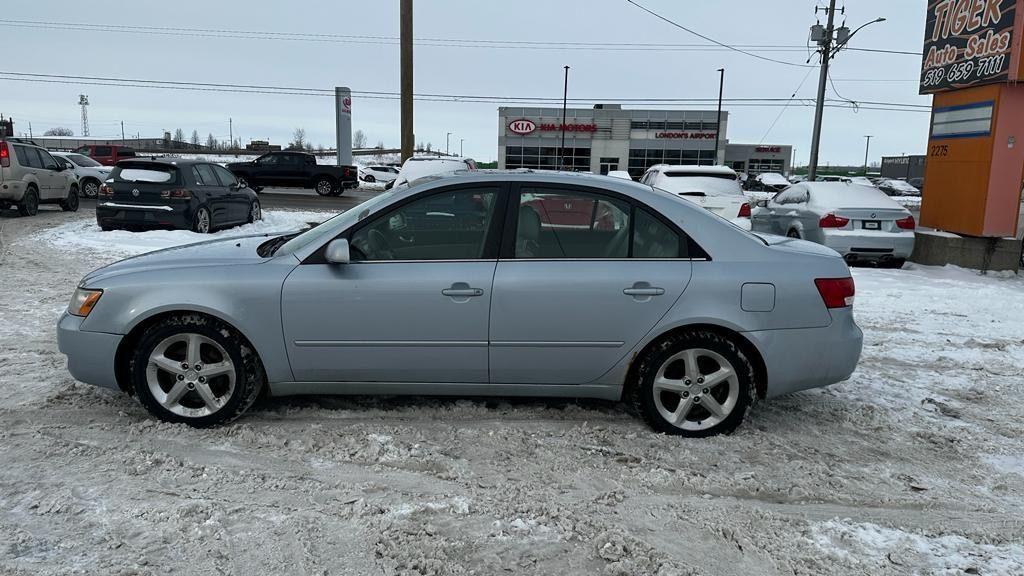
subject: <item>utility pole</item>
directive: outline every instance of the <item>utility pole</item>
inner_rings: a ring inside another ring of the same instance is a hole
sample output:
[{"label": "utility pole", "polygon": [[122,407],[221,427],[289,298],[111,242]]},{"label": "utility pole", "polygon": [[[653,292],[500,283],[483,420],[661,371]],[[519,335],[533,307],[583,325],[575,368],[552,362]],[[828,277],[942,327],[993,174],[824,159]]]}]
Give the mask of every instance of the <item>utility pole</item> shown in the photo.
[{"label": "utility pole", "polygon": [[233,134],[233,120],[230,116],[229,119],[229,148],[233,148],[235,147],[234,143]]},{"label": "utility pole", "polygon": [[565,168],[564,161],[565,137],[567,113],[567,95],[568,75],[570,67],[568,65],[564,66],[565,74],[563,98],[563,111],[562,122],[560,127],[561,131],[561,145],[559,151],[559,170],[563,170]]},{"label": "utility pole", "polygon": [[832,56],[832,46],[834,27],[834,17],[836,9],[836,0],[830,0],[827,12],[827,25],[820,43],[821,62],[815,111],[813,132],[811,145],[810,160],[808,168],[808,181],[815,181],[817,172],[824,105],[829,64]]},{"label": "utility pole", "polygon": [[720,73],[720,88],[718,102],[715,145],[715,159],[714,164],[718,165],[718,159],[721,130],[722,108],[722,103],[724,87],[724,68],[717,69]]},{"label": "utility pole", "polygon": [[29,123],[30,135],[30,140],[33,139],[32,125],[30,121]]},{"label": "utility pole", "polygon": [[413,156],[414,142],[413,119],[413,0],[400,0],[400,87],[401,95],[400,99],[401,129],[401,158],[402,162]]},{"label": "utility pole", "polygon": [[125,142],[124,122],[122,120],[121,122],[122,142],[123,145]]},{"label": "utility pole", "polygon": [[463,150],[463,148],[464,138],[460,138],[460,157],[464,157]]},{"label": "utility pole", "polygon": [[449,141],[450,141],[451,132],[446,133],[446,153],[445,151],[446,156],[450,156],[450,145]]},{"label": "utility pole", "polygon": [[873,136],[871,135],[865,135],[866,143],[865,151],[864,168],[864,173],[866,177],[868,170],[868,165],[869,153],[870,141]]}]

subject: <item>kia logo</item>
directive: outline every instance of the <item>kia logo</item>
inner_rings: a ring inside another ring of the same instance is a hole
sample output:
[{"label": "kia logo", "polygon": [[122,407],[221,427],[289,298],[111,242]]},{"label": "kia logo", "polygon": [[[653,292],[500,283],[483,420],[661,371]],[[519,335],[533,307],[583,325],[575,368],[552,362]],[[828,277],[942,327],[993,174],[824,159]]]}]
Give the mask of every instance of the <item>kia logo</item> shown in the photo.
[{"label": "kia logo", "polygon": [[140,191],[137,189],[133,189],[131,192],[131,193],[133,197],[137,197],[140,195]]},{"label": "kia logo", "polygon": [[509,131],[519,135],[524,135],[529,134],[535,131],[537,127],[534,122],[526,119],[520,119],[512,121],[508,125]]}]

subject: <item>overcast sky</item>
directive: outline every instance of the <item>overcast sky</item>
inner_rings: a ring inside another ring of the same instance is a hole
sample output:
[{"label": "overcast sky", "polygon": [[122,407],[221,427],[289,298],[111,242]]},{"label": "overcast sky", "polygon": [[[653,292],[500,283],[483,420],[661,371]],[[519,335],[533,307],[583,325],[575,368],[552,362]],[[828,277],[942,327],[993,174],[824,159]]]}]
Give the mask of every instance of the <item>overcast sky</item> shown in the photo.
[{"label": "overcast sky", "polygon": [[[387,39],[361,43],[185,36],[0,26],[8,50],[0,71],[199,82],[326,88],[345,84],[354,90],[396,92],[399,87],[399,49]],[[571,66],[569,92],[571,98],[716,98],[719,68],[726,68],[726,98],[788,98],[807,74],[807,69],[768,62],[726,50],[672,51],[568,49],[546,50],[420,45],[415,52],[415,92],[561,99],[564,65]],[[235,137],[287,143],[295,127],[304,127],[311,142],[333,146],[333,100],[329,97],[220,93],[0,80],[0,114],[14,117],[19,131],[32,127],[36,135],[53,126],[66,126],[80,134],[79,92],[89,94],[92,136],[119,136],[121,120],[127,133],[156,137],[175,127],[228,139],[228,117],[234,118]],[[182,0],[172,4],[132,1],[94,0],[86,8],[80,1],[6,2],[0,19],[96,24],[398,37],[398,0],[274,2],[258,0]],[[414,33],[417,38],[561,42],[697,44],[706,42],[653,17],[623,0],[416,0]],[[638,0],[653,10],[699,32],[730,44],[804,46],[817,2],[808,0],[706,2],[694,0]],[[873,135],[871,157],[923,152],[927,142],[928,113],[826,109],[821,162],[858,164],[863,161],[865,135]],[[841,96],[857,101],[931,104],[916,92],[921,57],[846,51],[833,60],[833,78]],[[417,102],[415,106],[416,139],[444,149],[446,132],[452,132],[453,153],[464,138],[466,156],[493,161],[497,146],[497,103]],[[927,0],[860,0],[849,3],[845,18],[851,28],[882,15],[888,21],[862,30],[850,46],[921,51]],[[800,165],[807,161],[814,108],[791,106],[766,136],[780,108],[725,106],[731,115],[727,135],[732,143],[793,144]],[[370,144],[399,145],[399,101],[355,98],[353,125],[367,134]],[[808,54],[802,50],[758,53],[802,65]],[[814,98],[817,71],[808,77],[797,97]],[[683,108],[712,109],[714,105],[679,105]]]}]

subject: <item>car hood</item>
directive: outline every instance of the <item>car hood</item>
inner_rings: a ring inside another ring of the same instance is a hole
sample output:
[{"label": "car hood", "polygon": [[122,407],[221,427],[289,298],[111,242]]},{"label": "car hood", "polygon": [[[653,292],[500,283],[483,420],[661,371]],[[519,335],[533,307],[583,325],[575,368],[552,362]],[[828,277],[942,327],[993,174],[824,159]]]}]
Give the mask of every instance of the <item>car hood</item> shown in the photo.
[{"label": "car hood", "polygon": [[226,238],[163,249],[124,259],[93,271],[84,277],[80,285],[87,287],[112,277],[131,273],[179,268],[218,267],[237,265],[259,264],[269,261],[257,254],[257,246],[279,234],[260,234],[254,235]]}]

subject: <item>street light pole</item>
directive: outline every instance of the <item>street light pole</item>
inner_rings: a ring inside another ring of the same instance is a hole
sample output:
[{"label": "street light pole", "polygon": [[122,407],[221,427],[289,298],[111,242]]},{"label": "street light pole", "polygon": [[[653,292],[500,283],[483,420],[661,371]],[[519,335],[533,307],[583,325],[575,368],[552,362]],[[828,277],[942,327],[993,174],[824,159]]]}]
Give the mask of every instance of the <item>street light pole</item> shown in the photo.
[{"label": "street light pole", "polygon": [[445,154],[450,157],[450,151],[449,140],[452,133],[448,132],[446,135],[446,150]]},{"label": "street light pole", "polygon": [[866,177],[868,170],[868,165],[869,153],[870,141],[873,136],[871,135],[865,135],[866,143],[865,151],[864,168],[864,173]]},{"label": "street light pole", "polygon": [[816,178],[819,156],[819,150],[823,116],[823,112],[829,63],[832,55],[831,51],[834,29],[834,17],[836,9],[836,0],[830,0],[828,11],[827,25],[825,29],[820,51],[821,55],[821,62],[815,111],[813,132],[811,145],[810,160],[808,168],[808,181],[814,182]]},{"label": "street light pole", "polygon": [[717,69],[720,73],[720,88],[718,102],[715,145],[715,158],[714,163],[718,165],[719,150],[721,130],[722,104],[724,85],[724,68]]},{"label": "street light pole", "polygon": [[563,98],[563,111],[561,127],[561,144],[559,152],[559,169],[564,169],[564,156],[567,108],[567,95],[568,75],[570,67],[568,65],[564,66],[565,74]]},{"label": "street light pole", "polygon": [[460,157],[462,157],[464,156],[463,152],[463,148],[464,138],[460,138]]}]

